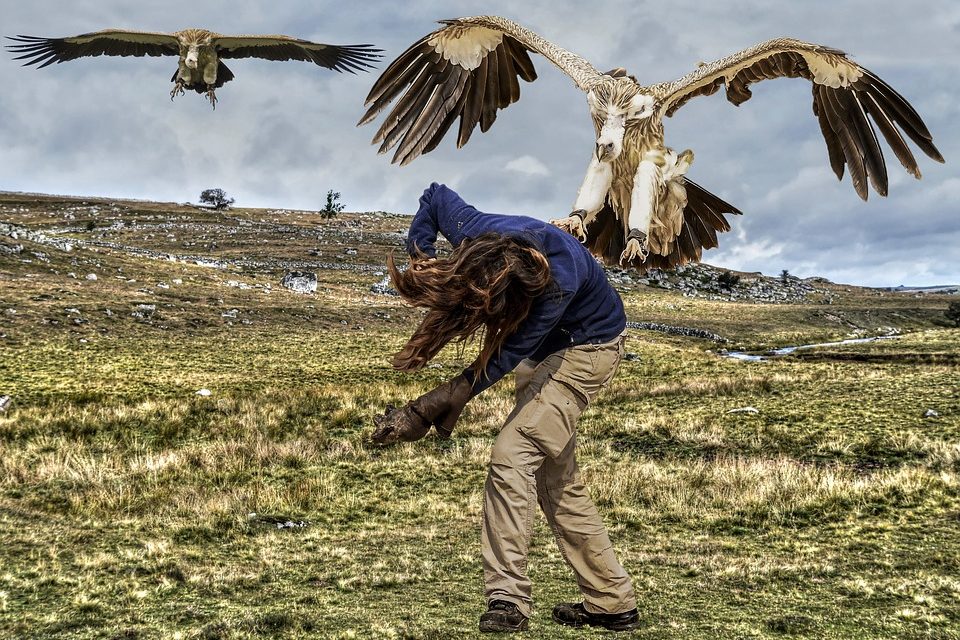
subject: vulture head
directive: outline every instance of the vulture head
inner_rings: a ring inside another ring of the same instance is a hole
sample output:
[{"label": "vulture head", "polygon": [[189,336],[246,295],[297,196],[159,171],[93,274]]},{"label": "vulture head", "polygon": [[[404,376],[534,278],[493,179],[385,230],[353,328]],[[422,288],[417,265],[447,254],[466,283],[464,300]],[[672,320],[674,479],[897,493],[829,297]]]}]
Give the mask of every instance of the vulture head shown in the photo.
[{"label": "vulture head", "polygon": [[207,32],[203,35],[191,37],[185,36],[181,36],[179,40],[179,55],[189,69],[197,69],[199,64],[201,53],[207,54],[214,51],[212,40],[212,33]]},{"label": "vulture head", "polygon": [[655,113],[655,101],[653,97],[641,91],[641,86],[629,77],[624,76],[608,79],[605,75],[605,80],[587,92],[587,100],[597,133],[595,152],[597,159],[602,162],[611,162],[619,157],[623,150],[623,143],[626,129],[644,122]]}]

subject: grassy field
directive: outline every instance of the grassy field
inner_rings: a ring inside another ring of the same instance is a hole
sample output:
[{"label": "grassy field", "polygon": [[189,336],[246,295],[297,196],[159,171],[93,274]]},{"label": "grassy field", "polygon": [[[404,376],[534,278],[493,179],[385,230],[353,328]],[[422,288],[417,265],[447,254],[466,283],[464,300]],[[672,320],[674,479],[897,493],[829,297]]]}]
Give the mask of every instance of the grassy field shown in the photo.
[{"label": "grassy field", "polygon": [[[0,393],[14,400],[0,416],[0,638],[473,638],[483,605],[479,544],[481,492],[490,445],[511,404],[510,378],[471,402],[452,438],[381,449],[368,445],[374,413],[413,397],[459,371],[464,362],[452,348],[415,376],[393,372],[387,362],[416,324],[418,313],[369,290],[407,218],[351,213],[326,222],[309,213],[243,210],[218,213],[174,205],[66,200],[0,196],[0,221],[76,241],[69,253],[10,233],[0,236]],[[765,348],[902,330],[896,340],[808,351],[759,363],[720,358],[713,342],[632,330],[620,374],[581,419],[579,456],[587,482],[637,589],[643,626],[631,638],[960,638],[960,331],[942,323],[950,296],[895,294],[828,284],[834,304],[767,305],[703,300],[640,285],[621,288],[630,319],[702,328],[729,338],[726,347]],[[530,569],[537,606],[527,637],[600,637],[599,631],[563,629],[549,619],[553,603],[578,599],[577,588],[541,518],[533,538]],[[322,262],[315,295],[295,294],[278,286],[285,268]]]}]

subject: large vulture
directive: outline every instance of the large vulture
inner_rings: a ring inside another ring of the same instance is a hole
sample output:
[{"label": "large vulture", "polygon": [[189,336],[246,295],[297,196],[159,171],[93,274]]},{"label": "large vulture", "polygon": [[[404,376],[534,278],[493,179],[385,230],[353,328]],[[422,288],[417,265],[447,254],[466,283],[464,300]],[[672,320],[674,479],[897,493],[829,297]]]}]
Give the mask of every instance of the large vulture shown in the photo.
[{"label": "large vulture", "polygon": [[201,29],[187,29],[171,33],[109,29],[65,38],[46,38],[22,35],[7,38],[17,43],[6,47],[18,55],[14,59],[25,60],[24,66],[36,64],[40,68],[82,57],[106,55],[123,56],[179,56],[179,66],[171,80],[175,83],[170,95],[172,99],[189,88],[206,95],[214,108],[217,100],[214,90],[235,77],[221,60],[253,57],[279,61],[293,60],[310,61],[320,66],[340,72],[366,70],[381,57],[380,51],[367,44],[353,45],[327,45],[282,35],[246,35],[228,36]]},{"label": "large vulture", "polygon": [[812,87],[813,107],[826,143],[830,166],[840,179],[848,166],[855,191],[866,201],[869,182],[879,195],[887,195],[887,172],[876,128],[909,173],[920,178],[919,168],[904,135],[930,158],[944,162],[921,118],[901,95],[870,71],[852,61],[841,50],[786,38],[774,39],[700,67],[676,81],[643,86],[621,67],[601,74],[588,61],[553,44],[512,21],[491,15],[441,21],[442,27],[413,44],[388,67],[369,92],[366,103],[369,109],[358,124],[369,123],[396,98],[397,102],[372,140],[383,153],[397,146],[393,161],[405,164],[434,149],[458,118],[457,147],[465,146],[477,124],[484,133],[493,125],[498,111],[519,100],[519,78],[531,83],[537,77],[529,53],[541,54],[567,74],[586,95],[596,134],[596,147],[569,218],[551,221],[579,238],[608,263],[633,266],[638,269],[667,268],[699,259],[703,248],[717,247],[717,232],[730,230],[724,214],[740,214],[739,210],[685,177],[694,152],[676,152],[664,145],[662,121],[694,97],[715,94],[722,86],[729,101],[739,105],[751,98],[750,84],[779,77],[807,79]]}]

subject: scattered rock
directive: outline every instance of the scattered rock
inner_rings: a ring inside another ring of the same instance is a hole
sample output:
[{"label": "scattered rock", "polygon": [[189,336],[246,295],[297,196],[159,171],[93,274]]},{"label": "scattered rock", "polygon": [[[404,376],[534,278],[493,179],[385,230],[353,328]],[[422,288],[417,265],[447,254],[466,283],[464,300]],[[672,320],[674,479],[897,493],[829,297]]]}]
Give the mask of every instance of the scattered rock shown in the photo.
[{"label": "scattered rock", "polygon": [[[14,240],[18,240],[22,238],[29,241],[54,247],[66,252],[72,251],[73,246],[71,241],[60,238],[50,236],[43,232],[33,231],[21,226],[8,223],[0,222],[0,235],[5,235]],[[16,252],[22,251],[22,245]]]},{"label": "scattered rock", "polygon": [[757,408],[750,406],[746,406],[748,407],[743,407],[727,411],[728,414],[741,413],[758,414],[759,410]]},{"label": "scattered rock", "polygon": [[95,281],[99,278],[98,277],[95,273],[90,273],[86,275],[85,279],[89,281]]},{"label": "scattered rock", "polygon": [[397,290],[392,287],[389,277],[384,277],[380,282],[373,284],[370,288],[370,292],[380,295],[399,296]]},{"label": "scattered rock", "polygon": [[153,316],[156,311],[156,305],[150,304],[137,304],[134,311],[131,315],[135,318],[142,319],[147,319]]},{"label": "scattered rock", "polygon": [[284,516],[248,513],[248,521],[251,525],[255,524],[271,528],[282,529],[298,529],[308,527],[310,522],[305,520],[295,519]]},{"label": "scattered rock", "polygon": [[674,335],[708,339],[717,342],[729,342],[726,338],[705,330],[687,327],[666,325],[658,323],[629,321],[625,324],[627,328],[647,330],[651,330]]},{"label": "scattered rock", "polygon": [[212,393],[209,389],[205,388],[202,388],[197,391],[196,391],[195,395],[197,395],[203,397],[208,397],[212,395]]},{"label": "scattered rock", "polygon": [[317,288],[317,277],[315,273],[310,272],[290,271],[285,274],[282,279],[280,284],[289,289],[299,293],[314,293]]},{"label": "scattered rock", "polygon": [[829,291],[815,288],[815,285],[827,283],[821,279],[811,278],[803,280],[793,277],[785,279],[777,277],[767,277],[760,274],[744,274],[737,283],[730,286],[721,283],[720,278],[726,271],[706,264],[695,263],[680,266],[671,271],[652,270],[642,275],[631,269],[626,270],[615,267],[606,268],[607,278],[612,284],[621,286],[644,285],[666,289],[677,290],[685,296],[717,300],[742,300],[774,304],[804,302],[812,294],[820,294],[823,303],[830,304]]},{"label": "scattered rock", "polygon": [[925,419],[926,418],[939,417],[939,413],[936,411],[932,409],[927,409],[924,414]]}]

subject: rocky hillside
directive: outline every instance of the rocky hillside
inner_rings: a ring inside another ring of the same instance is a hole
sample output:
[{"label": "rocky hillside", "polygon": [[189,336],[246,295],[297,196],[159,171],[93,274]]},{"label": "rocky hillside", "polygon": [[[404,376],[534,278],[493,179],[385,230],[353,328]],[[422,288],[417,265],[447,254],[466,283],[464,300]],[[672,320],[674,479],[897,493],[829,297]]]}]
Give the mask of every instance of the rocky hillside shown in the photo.
[{"label": "rocky hillside", "polygon": [[[382,277],[384,248],[402,248],[409,216],[376,212],[348,214],[320,225],[314,225],[315,212],[276,209],[214,211],[189,205],[169,205],[167,211],[154,211],[144,203],[36,197],[8,193],[0,207],[0,252],[19,253],[25,249],[21,241],[67,252],[75,246],[106,248],[148,258],[184,262],[217,268],[241,268],[275,271],[347,270],[374,273]],[[676,291],[687,297],[767,303],[816,302],[830,304],[832,293],[817,286],[828,282],[821,278],[767,277],[759,273],[740,273],[738,283],[725,287],[720,278],[724,270],[705,264],[693,264],[668,272],[656,270],[641,276],[635,270],[608,269],[609,280],[621,289],[643,286]],[[27,254],[43,261],[44,252],[27,248]],[[286,248],[281,256],[275,251],[279,239]],[[229,250],[242,244],[248,250],[242,254]],[[374,292],[388,293],[382,282]],[[273,249],[263,253],[256,250],[258,245]],[[289,251],[300,246],[302,251]],[[177,213],[171,217],[169,208]]]},{"label": "rocky hillside", "polygon": [[[608,278],[616,285],[644,285],[657,288],[677,291],[687,297],[703,298],[712,300],[745,301],[773,304],[797,302],[817,302],[830,305],[833,296],[829,290],[818,285],[831,284],[827,279],[816,277],[801,279],[793,276],[779,277],[769,277],[757,272],[753,273],[732,272],[703,263],[697,263],[678,267],[671,271],[654,270],[641,276],[633,270],[608,269]],[[724,284],[722,276],[731,273],[737,280],[732,284]]]},{"label": "rocky hillside", "polygon": [[[316,212],[279,209],[232,209],[220,211],[184,204],[0,193],[0,256],[10,268],[10,277],[23,270],[39,273],[75,281],[109,278],[135,286],[142,296],[179,285],[169,274],[147,289],[128,274],[135,263],[154,264],[159,275],[163,263],[201,270],[219,288],[261,295],[286,288],[309,294],[332,288],[361,296],[366,306],[398,305],[385,274],[385,256],[392,251],[402,254],[410,216],[382,212],[344,213],[332,220],[322,219]],[[669,272],[655,271],[642,275],[633,270],[607,269],[608,277],[627,302],[629,319],[641,328],[711,339],[751,335],[758,318],[766,317],[759,307],[787,306],[797,321],[819,326],[817,338],[888,334],[892,328],[916,328],[940,321],[948,296],[940,291],[887,292],[831,283],[823,278],[769,277],[759,273],[734,273],[705,264],[691,264]],[[715,319],[703,326],[690,328],[688,310],[691,304],[713,304]],[[743,304],[755,305],[748,315],[734,309]],[[263,306],[251,301],[251,314],[262,313]],[[155,299],[143,299],[136,304],[157,304]],[[229,323],[232,306],[222,312]],[[124,266],[107,267],[122,258]],[[176,278],[185,282],[181,268]],[[337,318],[350,324],[354,319]],[[376,311],[376,319],[387,312]]]}]

